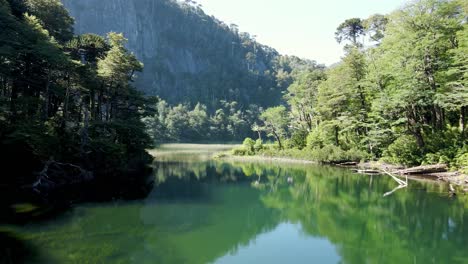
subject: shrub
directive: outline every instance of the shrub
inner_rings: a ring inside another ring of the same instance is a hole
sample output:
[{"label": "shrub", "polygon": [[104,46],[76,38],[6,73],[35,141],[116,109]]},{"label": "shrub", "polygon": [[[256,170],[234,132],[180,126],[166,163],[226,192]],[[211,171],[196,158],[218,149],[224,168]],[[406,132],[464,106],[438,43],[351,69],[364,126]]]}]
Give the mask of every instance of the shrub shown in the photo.
[{"label": "shrub", "polygon": [[449,165],[451,163],[452,159],[440,152],[436,152],[438,153],[429,153],[425,155],[422,164],[426,165],[427,164],[447,164]]},{"label": "shrub", "polygon": [[322,129],[318,128],[315,129],[309,133],[306,139],[306,143],[308,148],[313,149],[320,149],[324,147],[326,141],[326,137],[325,133]]},{"label": "shrub", "polygon": [[448,127],[447,130],[441,131],[434,133],[429,134],[425,137],[426,149],[428,153],[432,153],[439,154],[440,156],[444,155],[449,157],[453,159],[455,157],[456,153],[460,146],[459,143],[460,134],[458,128]]},{"label": "shrub", "polygon": [[263,143],[261,139],[257,139],[255,142],[254,147],[254,151],[257,152],[261,151],[263,148]]},{"label": "shrub", "polygon": [[306,130],[300,129],[302,130],[297,130],[292,134],[290,142],[292,148],[302,149],[306,147],[307,143],[308,132]]},{"label": "shrub", "polygon": [[310,154],[312,159],[317,161],[330,163],[331,162],[337,162],[344,161],[346,158],[345,151],[340,148],[340,147],[333,145],[328,145],[322,148],[315,148],[310,151]]},{"label": "shrub", "polygon": [[351,148],[350,150],[346,151],[346,157],[348,161],[358,161],[369,160],[371,157],[371,155],[365,151],[355,148]]},{"label": "shrub", "polygon": [[287,138],[282,141],[282,145],[284,149],[293,149],[294,147],[294,145],[291,139]]},{"label": "shrub", "polygon": [[458,155],[456,159],[455,160],[456,167],[462,172],[466,174],[468,174],[468,152],[465,152],[465,153]]},{"label": "shrub", "polygon": [[232,149],[231,152],[232,155],[238,156],[242,156],[249,155],[249,153],[248,149],[247,149],[243,146],[239,147],[237,147]]},{"label": "shrub", "polygon": [[418,146],[416,141],[413,136],[407,135],[403,135],[398,138],[389,146],[387,150],[384,151],[382,159],[383,161],[397,164],[410,165],[417,165],[421,164],[422,158],[422,150]]},{"label": "shrub", "polygon": [[244,147],[251,152],[254,152],[254,147],[256,142],[252,139],[248,137],[243,141],[243,147]]}]

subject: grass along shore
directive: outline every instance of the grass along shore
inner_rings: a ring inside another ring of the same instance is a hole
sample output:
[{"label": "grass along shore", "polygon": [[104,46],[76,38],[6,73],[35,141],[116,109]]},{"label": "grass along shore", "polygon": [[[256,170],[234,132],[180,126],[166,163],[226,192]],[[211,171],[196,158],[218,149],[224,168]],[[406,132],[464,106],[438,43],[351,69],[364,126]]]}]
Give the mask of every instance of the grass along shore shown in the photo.
[{"label": "grass along shore", "polygon": [[320,152],[313,152],[305,150],[293,149],[287,149],[279,150],[276,146],[272,144],[257,146],[245,142],[242,146],[233,147],[231,150],[217,153],[212,157],[219,159],[231,161],[250,162],[285,163],[304,164],[326,164],[346,167],[361,173],[376,173],[384,174],[385,171],[399,175],[408,175],[408,178],[414,180],[429,180],[442,183],[447,183],[451,186],[449,191],[454,192],[452,188],[456,188],[458,192],[468,193],[468,175],[459,170],[450,170],[448,166],[444,166],[440,164],[437,166],[432,165],[420,166],[406,166],[380,161],[372,161],[367,158],[365,154],[357,152],[344,152],[336,153],[333,148],[328,149],[324,149]]}]

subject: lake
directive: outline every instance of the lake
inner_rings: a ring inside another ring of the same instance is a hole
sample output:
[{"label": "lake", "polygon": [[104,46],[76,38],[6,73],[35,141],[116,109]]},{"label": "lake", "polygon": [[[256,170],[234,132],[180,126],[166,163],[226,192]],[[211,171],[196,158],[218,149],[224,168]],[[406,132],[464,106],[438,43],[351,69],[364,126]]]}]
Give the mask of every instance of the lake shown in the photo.
[{"label": "lake", "polygon": [[[447,186],[428,182],[411,181],[408,188],[399,190],[386,198],[382,195],[398,186],[388,176],[371,176],[357,175],[346,169],[326,166],[264,162],[240,162],[211,159],[212,154],[227,146],[181,145],[164,145],[159,149],[151,152],[155,155],[154,168],[155,187],[146,199],[133,201],[116,200],[112,202],[80,204],[48,220],[17,226],[1,227],[19,242],[18,252],[28,252],[24,259],[17,258],[18,262],[35,263],[194,263],[357,263],[468,263],[468,200],[465,196],[447,197]],[[13,250],[3,254],[15,255]]]}]

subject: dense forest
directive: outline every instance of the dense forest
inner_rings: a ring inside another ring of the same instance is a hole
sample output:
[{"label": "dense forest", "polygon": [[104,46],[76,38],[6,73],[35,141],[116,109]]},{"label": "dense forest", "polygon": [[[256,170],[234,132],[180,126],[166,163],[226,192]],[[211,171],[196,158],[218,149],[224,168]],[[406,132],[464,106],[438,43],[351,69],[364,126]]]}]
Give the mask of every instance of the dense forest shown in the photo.
[{"label": "dense forest", "polygon": [[467,73],[468,59],[468,33],[467,16],[468,6],[466,1],[436,0],[415,1],[388,15],[377,14],[365,19],[352,18],[345,21],[336,29],[336,40],[344,45],[345,55],[340,62],[326,70],[306,70],[295,76],[284,97],[284,103],[266,110],[259,115],[262,123],[255,129],[275,140],[276,147],[263,147],[260,133],[257,142],[249,138],[245,142],[245,146],[233,152],[237,154],[263,153],[269,155],[283,155],[332,162],[355,160],[381,159],[386,162],[409,165],[447,163],[453,167],[467,170],[468,161],[467,121],[468,105]]},{"label": "dense forest", "polygon": [[151,158],[145,150],[152,144],[141,118],[154,113],[156,101],[143,95],[131,85],[136,71],[141,71],[143,66],[125,47],[126,40],[122,34],[110,33],[105,37],[91,34],[73,35],[73,19],[59,1],[43,0],[0,0],[0,90],[0,160],[2,171],[0,183],[4,195],[6,190],[15,192],[15,187],[27,187],[39,193],[45,192],[74,183],[82,183],[89,180],[114,187],[124,183],[127,187],[140,180],[135,175],[143,175]]},{"label": "dense forest", "polygon": [[[179,111],[183,114],[178,121],[164,120],[166,115],[162,113],[151,123],[166,124],[167,130],[154,135],[159,142],[170,141],[198,141],[209,138],[218,141],[228,141],[239,140],[250,135],[251,117],[254,110],[280,104],[283,94],[292,82],[293,72],[309,68],[323,67],[312,61],[304,60],[291,56],[282,56],[274,49],[256,41],[256,36],[239,30],[238,26],[234,24],[229,25],[205,13],[200,6],[193,1],[153,0],[123,1],[105,0],[100,1],[92,0],[78,1],[62,0],[65,6],[76,19],[76,29],[80,32],[91,32],[101,35],[110,31],[123,32],[129,41],[127,46],[146,66],[142,73],[138,73],[135,82],[137,88],[149,95],[155,95],[167,102],[168,111],[175,113]],[[189,120],[183,121],[185,113],[196,108],[198,104],[209,118],[204,123],[210,123],[211,129],[203,131],[193,128],[197,132],[185,131],[175,131],[174,126],[188,127]],[[232,115],[238,115],[232,121],[220,120]],[[200,139],[200,133],[205,137]]]}]

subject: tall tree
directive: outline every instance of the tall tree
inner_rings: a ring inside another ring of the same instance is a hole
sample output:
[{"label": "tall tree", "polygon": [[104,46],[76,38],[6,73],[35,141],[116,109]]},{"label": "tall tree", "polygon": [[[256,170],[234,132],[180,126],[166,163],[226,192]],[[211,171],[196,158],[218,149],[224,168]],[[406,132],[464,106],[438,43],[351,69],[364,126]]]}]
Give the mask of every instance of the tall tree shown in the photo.
[{"label": "tall tree", "polygon": [[365,28],[365,31],[368,35],[371,40],[376,42],[380,42],[384,37],[384,32],[385,34],[386,27],[389,21],[387,17],[383,15],[379,14],[375,14],[364,20],[363,24]]},{"label": "tall tree", "polygon": [[355,46],[361,46],[359,39],[360,36],[364,35],[365,31],[365,26],[364,28],[363,21],[359,18],[352,18],[346,20],[336,28],[335,37],[338,43],[342,43],[343,41],[347,40],[351,41],[351,44]]},{"label": "tall tree", "polygon": [[53,37],[59,42],[63,43],[69,40],[73,37],[73,27],[74,21],[68,12],[59,0],[25,0],[26,5],[28,13],[37,17],[42,25],[49,33]]},{"label": "tall tree", "polygon": [[288,88],[288,92],[284,97],[291,108],[291,113],[299,128],[311,131],[314,125],[314,121],[318,121],[315,116],[317,112],[317,103],[318,87],[320,83],[326,79],[324,71],[320,69],[315,69],[317,70],[306,71],[299,74],[294,78],[295,80]]},{"label": "tall tree", "polygon": [[286,135],[288,123],[289,121],[286,107],[282,106],[278,106],[276,107],[268,108],[261,114],[260,118],[263,122],[264,130],[267,132],[268,136],[273,136],[279,145],[279,149],[283,149],[282,140]]}]

